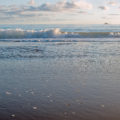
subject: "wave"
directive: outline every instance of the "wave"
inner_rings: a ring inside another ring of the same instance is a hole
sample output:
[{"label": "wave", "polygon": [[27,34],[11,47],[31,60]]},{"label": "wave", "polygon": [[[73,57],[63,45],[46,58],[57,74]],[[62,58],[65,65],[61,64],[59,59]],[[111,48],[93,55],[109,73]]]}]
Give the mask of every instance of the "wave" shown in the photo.
[{"label": "wave", "polygon": [[35,38],[37,39],[33,38],[35,39],[0,39],[0,42],[67,42],[65,43],[70,42],[120,42],[120,39],[118,38],[112,39],[114,38],[107,38],[103,39],[99,38],[83,38],[85,39],[81,38],[45,38],[47,39],[43,38]]},{"label": "wave", "polygon": [[54,29],[47,29],[38,31],[32,30],[15,29],[0,29],[0,39],[19,39],[34,38],[119,38],[120,36],[120,32],[66,32],[62,31],[58,28]]}]

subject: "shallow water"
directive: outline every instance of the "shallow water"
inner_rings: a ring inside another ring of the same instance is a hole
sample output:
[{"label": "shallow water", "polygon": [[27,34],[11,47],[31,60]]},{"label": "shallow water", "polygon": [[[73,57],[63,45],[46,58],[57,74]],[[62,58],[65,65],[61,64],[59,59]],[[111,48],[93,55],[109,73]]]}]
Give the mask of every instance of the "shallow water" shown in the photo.
[{"label": "shallow water", "polygon": [[56,42],[17,42],[1,42],[0,45],[0,120],[8,120],[12,119],[19,120],[119,120],[120,118],[120,79],[120,42]]}]

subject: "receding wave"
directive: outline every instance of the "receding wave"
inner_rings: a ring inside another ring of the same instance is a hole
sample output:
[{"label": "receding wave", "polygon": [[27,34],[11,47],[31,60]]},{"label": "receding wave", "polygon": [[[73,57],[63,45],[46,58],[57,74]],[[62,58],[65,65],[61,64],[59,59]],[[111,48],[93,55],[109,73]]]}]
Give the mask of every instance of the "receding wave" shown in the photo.
[{"label": "receding wave", "polygon": [[38,31],[32,30],[15,29],[0,29],[0,39],[23,39],[30,38],[28,39],[33,38],[119,38],[120,36],[120,32],[65,32],[61,30],[58,28],[54,29],[47,29]]}]

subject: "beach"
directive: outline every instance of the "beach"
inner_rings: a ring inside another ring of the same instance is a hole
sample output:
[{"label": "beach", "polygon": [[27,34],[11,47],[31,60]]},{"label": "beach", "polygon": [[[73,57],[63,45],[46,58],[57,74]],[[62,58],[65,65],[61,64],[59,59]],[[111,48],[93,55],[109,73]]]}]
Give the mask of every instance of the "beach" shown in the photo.
[{"label": "beach", "polygon": [[0,0],[0,120],[120,120],[120,0]]},{"label": "beach", "polygon": [[8,120],[12,119],[19,120],[81,120],[118,120],[120,119],[119,113],[120,109],[120,101],[119,103],[120,95],[120,88],[119,90],[120,82],[119,80],[120,76],[120,60],[119,62],[120,57],[119,50],[120,46],[120,42],[1,42],[0,47],[0,111],[0,120]]}]

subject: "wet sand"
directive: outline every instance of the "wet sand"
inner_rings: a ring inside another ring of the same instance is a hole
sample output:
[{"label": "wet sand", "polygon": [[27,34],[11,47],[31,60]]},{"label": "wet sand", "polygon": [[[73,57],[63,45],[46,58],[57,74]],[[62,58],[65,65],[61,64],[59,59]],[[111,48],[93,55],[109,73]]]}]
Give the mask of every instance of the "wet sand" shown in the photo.
[{"label": "wet sand", "polygon": [[0,109],[0,120],[119,120],[120,118],[120,53],[120,43],[110,43],[102,42],[94,43],[96,42],[86,43],[82,42],[83,43],[22,43],[5,43],[0,45]]}]

